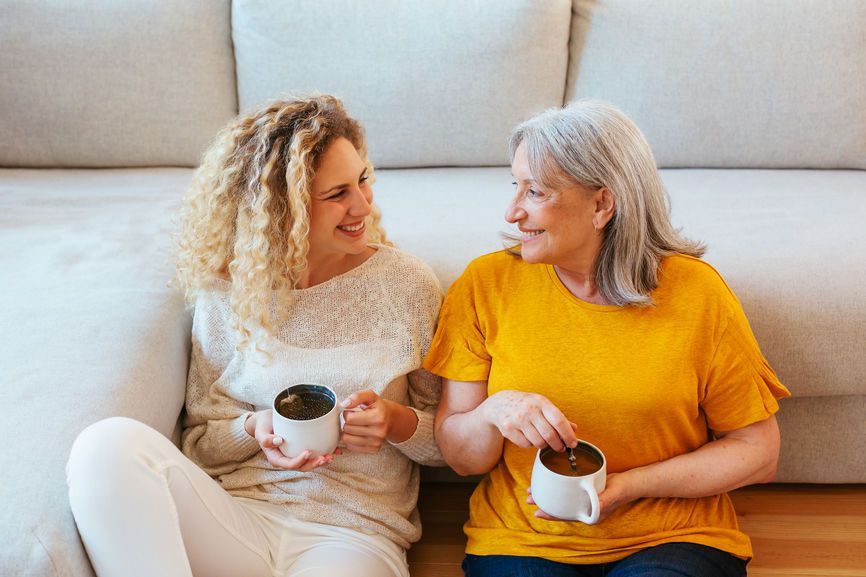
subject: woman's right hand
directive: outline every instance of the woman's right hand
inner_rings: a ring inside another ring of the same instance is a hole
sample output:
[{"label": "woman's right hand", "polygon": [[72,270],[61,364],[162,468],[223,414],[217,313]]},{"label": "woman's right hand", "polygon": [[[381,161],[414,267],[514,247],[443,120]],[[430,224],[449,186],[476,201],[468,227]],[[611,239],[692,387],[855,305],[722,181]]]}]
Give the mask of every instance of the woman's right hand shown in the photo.
[{"label": "woman's right hand", "polygon": [[274,435],[273,427],[272,410],[268,409],[252,413],[247,419],[244,426],[247,433],[254,437],[262,449],[268,461],[273,467],[280,469],[306,472],[331,463],[335,455],[339,453],[339,448],[337,453],[318,457],[311,456],[310,451],[305,451],[293,458],[286,457],[278,447],[285,441],[279,437]]},{"label": "woman's right hand", "polygon": [[483,415],[486,421],[497,428],[504,437],[516,445],[524,448],[535,447],[540,449],[549,447],[561,452],[567,447],[577,447],[576,424],[568,420],[560,410],[544,396],[538,394],[507,390],[494,393],[483,402]]}]

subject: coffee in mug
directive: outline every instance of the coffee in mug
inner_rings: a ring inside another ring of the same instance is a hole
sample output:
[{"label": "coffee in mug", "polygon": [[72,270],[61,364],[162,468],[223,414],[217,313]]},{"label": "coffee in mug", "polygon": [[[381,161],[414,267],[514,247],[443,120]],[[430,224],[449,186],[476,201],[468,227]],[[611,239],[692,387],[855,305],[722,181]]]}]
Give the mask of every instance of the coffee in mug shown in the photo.
[{"label": "coffee in mug", "polygon": [[275,409],[281,415],[289,419],[298,420],[309,420],[321,417],[329,412],[335,406],[335,397],[331,391],[323,389],[316,385],[296,385],[291,392],[284,390],[277,397],[275,403]]},{"label": "coffee in mug", "polygon": [[304,383],[291,386],[277,393],[272,402],[274,434],[284,439],[279,448],[286,457],[293,458],[308,450],[312,457],[322,456],[333,453],[338,444],[341,431],[341,408],[338,403],[336,394],[333,389],[324,385]]},{"label": "coffee in mug", "polygon": [[572,451],[574,458],[575,467],[572,470],[572,464],[567,452],[548,451],[541,454],[541,463],[548,469],[558,474],[567,476],[578,477],[591,474],[599,470],[602,465],[602,460],[593,453],[583,448],[579,445]]}]

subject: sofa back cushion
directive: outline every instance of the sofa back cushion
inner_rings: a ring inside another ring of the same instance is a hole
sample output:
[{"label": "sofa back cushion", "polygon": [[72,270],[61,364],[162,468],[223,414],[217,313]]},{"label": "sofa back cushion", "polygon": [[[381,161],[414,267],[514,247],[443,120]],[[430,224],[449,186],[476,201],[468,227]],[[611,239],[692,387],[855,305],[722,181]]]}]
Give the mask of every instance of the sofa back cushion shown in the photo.
[{"label": "sofa back cushion", "polygon": [[106,167],[197,164],[204,147],[224,123],[236,114],[237,109],[231,40],[229,0],[61,0],[49,2],[0,0],[0,125],[4,131],[0,143],[0,165],[36,167]]},{"label": "sofa back cushion", "polygon": [[568,84],[566,100],[587,97],[609,100],[626,111],[644,131],[662,167],[866,168],[866,3],[861,0],[724,0],[575,0]]},{"label": "sofa back cushion", "polygon": [[232,5],[233,35],[236,57],[239,103],[243,111],[284,95],[326,91],[342,98],[349,112],[366,126],[372,162],[384,167],[507,164],[506,142],[512,128],[522,120],[551,106],[561,106],[565,87],[571,7],[570,0],[478,0],[428,0],[420,3],[397,0],[351,0],[262,2],[253,0],[235,0]]}]

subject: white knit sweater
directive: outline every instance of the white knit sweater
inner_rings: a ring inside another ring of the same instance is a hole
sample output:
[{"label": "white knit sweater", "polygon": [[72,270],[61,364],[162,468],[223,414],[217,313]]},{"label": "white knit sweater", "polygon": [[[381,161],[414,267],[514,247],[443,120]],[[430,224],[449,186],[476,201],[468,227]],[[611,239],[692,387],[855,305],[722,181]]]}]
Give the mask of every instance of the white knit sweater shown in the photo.
[{"label": "white knit sweater", "polygon": [[[441,287],[431,270],[418,259],[391,247],[376,245],[377,252],[357,268],[321,284],[295,292],[290,317],[278,329],[276,342],[269,345],[270,360],[259,353],[235,350],[238,336],[232,321],[227,282],[217,283],[215,290],[200,295],[196,300],[192,333],[192,352],[187,391],[185,428],[182,440],[182,451],[234,495],[284,504],[292,515],[300,519],[382,534],[404,548],[420,538],[420,524],[416,508],[419,479],[418,463],[436,465],[444,463],[433,436],[433,417],[440,391],[439,379],[419,367],[431,340],[441,300]],[[306,473],[271,468],[256,441],[246,433],[242,424],[252,411],[268,408],[275,393],[289,385],[304,382],[323,383],[335,389],[340,400],[361,389],[371,389],[382,397],[410,406],[418,415],[418,426],[411,438],[400,444],[385,443],[376,455],[345,452],[329,465]]]}]

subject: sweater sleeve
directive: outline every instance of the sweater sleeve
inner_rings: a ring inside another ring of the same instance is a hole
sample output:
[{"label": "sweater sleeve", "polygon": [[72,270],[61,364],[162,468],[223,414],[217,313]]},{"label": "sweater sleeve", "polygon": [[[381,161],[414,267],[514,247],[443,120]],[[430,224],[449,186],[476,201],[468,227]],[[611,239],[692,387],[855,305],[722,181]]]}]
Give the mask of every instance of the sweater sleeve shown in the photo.
[{"label": "sweater sleeve", "polygon": [[192,349],[186,394],[184,428],[182,439],[182,449],[184,454],[213,476],[234,470],[238,463],[245,461],[261,450],[256,440],[247,434],[244,428],[245,419],[254,411],[252,406],[231,397],[223,383],[223,378],[234,354],[235,341],[228,333],[230,322],[227,303],[218,297],[202,296],[196,304],[193,322],[192,339]]},{"label": "sweater sleeve", "polygon": [[410,407],[415,413],[418,419],[416,430],[410,438],[400,443],[394,443],[393,446],[414,461],[423,465],[436,466],[442,466],[446,464],[434,437],[434,419],[441,391],[441,382],[439,377],[423,369],[418,369],[408,374],[409,387]]}]

